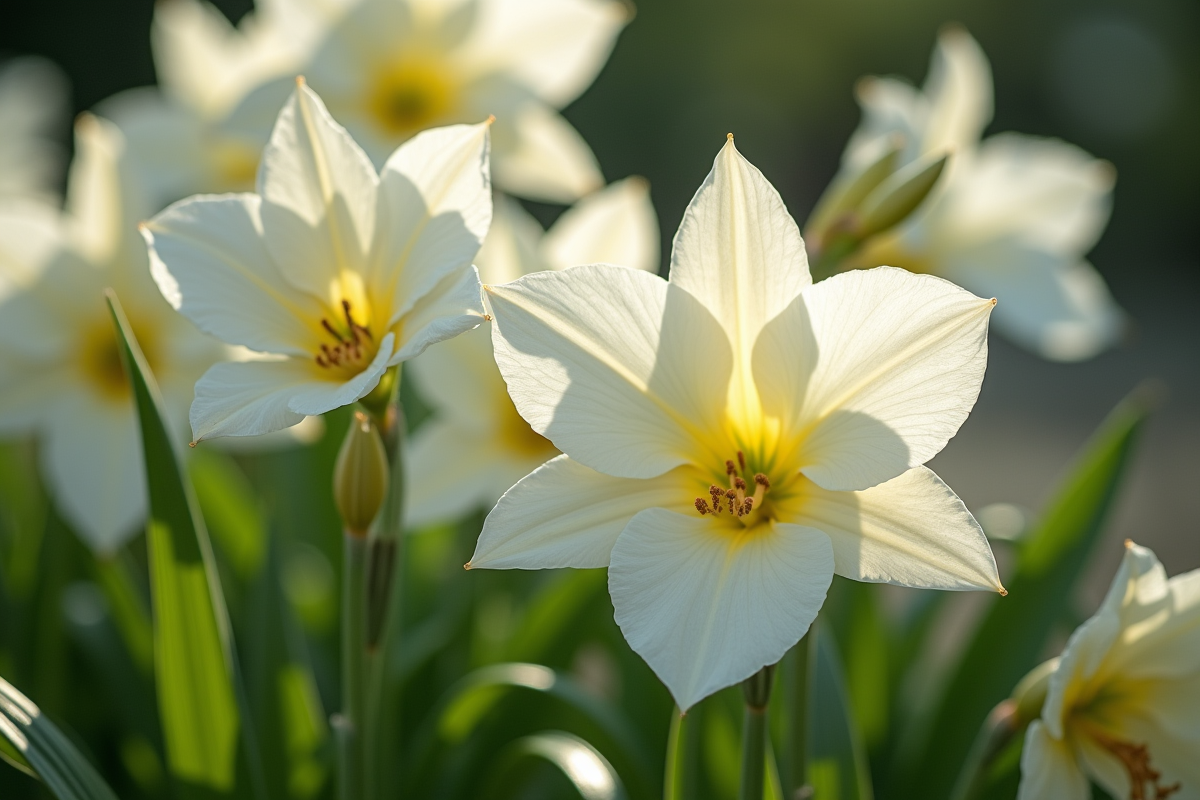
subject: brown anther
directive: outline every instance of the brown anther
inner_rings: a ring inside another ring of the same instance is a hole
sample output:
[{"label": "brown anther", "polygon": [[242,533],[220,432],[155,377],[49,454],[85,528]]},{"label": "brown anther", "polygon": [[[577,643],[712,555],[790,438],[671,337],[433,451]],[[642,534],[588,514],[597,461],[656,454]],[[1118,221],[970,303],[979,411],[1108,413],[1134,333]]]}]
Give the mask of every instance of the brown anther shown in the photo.
[{"label": "brown anther", "polygon": [[746,463],[743,451],[739,450],[737,453],[737,461],[743,473],[746,469]]},{"label": "brown anther", "polygon": [[345,340],[342,336],[331,324],[328,320],[323,318],[321,321],[322,327],[336,339],[337,339],[339,343],[345,343]]},{"label": "brown anther", "polygon": [[726,474],[730,476],[736,475],[736,469],[732,460],[726,460],[725,464],[726,466]]},{"label": "brown anther", "polygon": [[753,510],[754,504],[754,497],[749,497],[744,500],[743,507],[745,514],[749,514]]},{"label": "brown anther", "polygon": [[[1182,784],[1178,782],[1165,786],[1160,784],[1161,772],[1153,768],[1147,744],[1135,744],[1111,738],[1102,734],[1095,734],[1095,740],[1111,753],[1122,763],[1130,778],[1130,800],[1165,800],[1182,789]],[[1147,786],[1154,791],[1152,796],[1146,793]]]},{"label": "brown anther", "polygon": [[746,490],[747,486],[746,482],[740,477],[733,477],[733,484],[735,489],[740,490],[744,492]]},{"label": "brown anther", "polygon": [[720,512],[722,508],[721,500],[724,495],[724,490],[714,485],[711,485],[709,491],[712,501],[714,514]]},{"label": "brown anther", "polygon": [[706,501],[702,498],[697,497],[694,504],[697,511],[703,516],[711,512],[711,511]]},{"label": "brown anther", "polygon": [[754,481],[765,490],[770,488],[770,483],[768,479],[764,474],[760,473],[756,473],[754,476]]}]

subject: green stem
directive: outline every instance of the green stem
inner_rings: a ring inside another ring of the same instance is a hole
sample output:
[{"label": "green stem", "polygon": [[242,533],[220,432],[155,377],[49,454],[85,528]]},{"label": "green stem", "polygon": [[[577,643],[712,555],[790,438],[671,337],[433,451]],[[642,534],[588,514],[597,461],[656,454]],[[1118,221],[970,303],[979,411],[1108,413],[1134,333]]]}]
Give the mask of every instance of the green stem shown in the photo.
[{"label": "green stem", "polygon": [[769,665],[743,682],[745,702],[743,733],[743,751],[739,800],[763,800],[766,768],[767,713],[774,670],[774,665]]},{"label": "green stem", "polygon": [[785,798],[804,797],[808,783],[807,765],[808,755],[808,738],[807,711],[810,681],[809,667],[812,636],[807,635],[792,648],[787,657],[787,667],[788,689],[786,697],[788,715],[787,738],[787,783],[785,787]]},{"label": "green stem", "polygon": [[684,796],[685,771],[684,766],[684,756],[685,744],[688,734],[685,715],[676,707],[673,712],[669,734],[665,767],[663,800],[681,800]]},{"label": "green stem", "polygon": [[339,773],[340,800],[359,800],[363,797],[365,736],[363,727],[366,708],[364,688],[364,659],[365,651],[367,542],[365,538],[346,533],[343,538],[344,548],[342,614],[342,711],[339,723],[340,756]]},{"label": "green stem", "polygon": [[970,800],[979,796],[987,784],[989,770],[994,761],[1006,748],[1018,731],[1016,702],[1005,700],[996,706],[988,716],[978,734],[951,794],[952,800]]}]

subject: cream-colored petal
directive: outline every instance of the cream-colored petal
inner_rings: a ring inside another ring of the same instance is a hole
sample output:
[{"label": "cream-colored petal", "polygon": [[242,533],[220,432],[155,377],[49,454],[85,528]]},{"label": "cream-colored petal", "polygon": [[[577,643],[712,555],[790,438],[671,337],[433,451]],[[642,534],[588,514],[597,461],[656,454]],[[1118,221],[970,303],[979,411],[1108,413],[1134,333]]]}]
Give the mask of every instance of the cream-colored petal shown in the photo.
[{"label": "cream-colored petal", "polygon": [[534,273],[508,285],[486,287],[494,319],[493,337],[496,359],[517,409],[533,428],[577,461],[614,476],[647,479],[694,459],[711,457],[715,466],[722,464],[729,454],[708,454],[699,448],[710,439],[701,432],[719,430],[731,366],[729,346],[719,325],[692,296],[645,272],[605,265],[590,265],[559,272]]},{"label": "cream-colored petal", "polygon": [[612,477],[595,471],[565,456],[558,456],[536,469],[504,494],[487,518],[469,567],[505,569],[588,568],[608,566],[613,545],[632,518],[646,508],[683,510],[691,506],[690,483],[679,471],[644,480]]},{"label": "cream-colored petal", "polygon": [[945,29],[939,36],[924,89],[929,105],[929,116],[923,139],[923,153],[963,151],[972,147],[980,140],[983,130],[991,120],[993,111],[992,79],[990,66],[980,46],[965,29],[953,25]]},{"label": "cream-colored petal", "polygon": [[922,155],[922,135],[927,122],[929,110],[928,99],[910,84],[900,80],[887,78],[864,78],[858,82],[855,93],[863,114],[862,121],[850,138],[843,156],[843,164],[856,169],[861,169],[874,162],[899,143],[903,148],[900,159],[901,163],[912,162]]},{"label": "cream-colored petal", "polygon": [[[717,157],[714,166],[688,206],[674,240],[669,280],[699,299],[726,330],[741,368],[748,373],[751,351],[762,327],[786,308],[811,281],[803,243],[797,225],[787,211],[779,195],[767,179],[736,150],[731,136]],[[749,375],[739,373],[738,379],[749,384]]]},{"label": "cream-colored petal", "polygon": [[539,223],[513,199],[503,194],[497,194],[494,203],[492,222],[483,245],[475,260],[482,282],[489,284],[499,284],[511,282],[526,274],[552,268],[543,260],[540,248],[545,232]]},{"label": "cream-colored petal", "polygon": [[376,226],[376,197],[379,180],[371,162],[342,126],[331,117],[318,95],[299,81],[278,117],[260,166],[258,193],[262,196],[261,217],[268,249],[286,279],[299,289],[321,299],[332,299],[343,272],[364,272]]},{"label": "cream-colored petal", "polygon": [[562,269],[581,264],[604,263],[621,265],[656,273],[660,264],[661,244],[657,216],[650,200],[649,184],[645,179],[635,176],[616,182],[584,198],[563,214],[547,232],[540,246],[544,261],[552,269]]},{"label": "cream-colored petal", "polygon": [[1034,721],[1027,730],[1021,757],[1021,778],[1018,791],[1018,800],[1090,800],[1091,790],[1087,778],[1076,763],[1072,750],[1067,742],[1052,737],[1040,721]]},{"label": "cream-colored petal", "polygon": [[829,536],[833,546],[836,573],[858,581],[891,583],[919,588],[1002,591],[994,557],[983,530],[952,490],[931,469],[918,467],[862,492],[826,491],[810,481],[803,481],[794,498],[778,503],[778,517],[803,526],[817,529]]},{"label": "cream-colored petal", "polygon": [[1200,673],[1200,569],[1168,579],[1162,566],[1149,548],[1129,544],[1122,567],[1115,578],[1104,608],[1110,614],[1121,591],[1119,610],[1122,630],[1104,666],[1105,673],[1128,679],[1143,680],[1176,679]]},{"label": "cream-colored petal", "polygon": [[423,297],[420,303],[400,320],[397,347],[388,364],[394,365],[418,356],[430,345],[456,336],[480,325],[485,320],[479,278],[474,266],[448,274]]},{"label": "cream-colored petal", "polygon": [[6,62],[0,70],[0,196],[32,198],[53,203],[57,190],[56,185],[62,173],[66,154],[57,140],[58,129],[68,120],[68,84],[60,68],[47,59],[26,56]]},{"label": "cream-colored petal", "polygon": [[389,302],[389,326],[423,301],[424,297],[448,277],[468,268],[486,236],[492,213],[491,187],[489,176],[489,124],[458,125],[424,131],[397,149],[385,164],[381,174],[379,214],[371,278],[378,294]]},{"label": "cream-colored petal", "polygon": [[497,122],[505,129],[503,137],[498,130],[492,170],[497,187],[513,194],[535,200],[556,203],[570,203],[604,185],[604,179],[595,157],[581,135],[553,109],[538,102],[527,102],[509,112],[515,116]]},{"label": "cream-colored petal", "polygon": [[406,370],[417,392],[424,401],[444,417],[482,428],[495,426],[503,404],[511,405],[506,386],[493,359],[490,325],[481,326],[432,346],[420,356],[411,360]]},{"label": "cream-colored petal", "polygon": [[779,524],[736,535],[710,518],[653,507],[633,517],[613,546],[609,569],[609,588],[614,604],[616,620],[631,647],[643,657],[668,688],[683,711],[718,690],[749,677],[763,667],[777,662],[806,632],[825,599],[835,566],[828,537],[818,531],[794,525]]},{"label": "cream-colored petal", "polygon": [[765,328],[754,352],[754,373],[767,415],[784,418],[798,444],[798,465],[806,476],[828,490],[862,490],[886,481],[932,458],[957,431],[976,401],[986,365],[988,318],[994,304],[941,279],[890,268],[845,272],[811,287]]},{"label": "cream-colored petal", "polygon": [[631,17],[629,5],[613,0],[489,0],[479,3],[478,15],[470,35],[461,48],[469,70],[501,70],[531,88],[545,102],[560,108],[572,101],[592,83],[610,54],[618,34]]},{"label": "cream-colored petal", "polygon": [[1061,740],[1067,733],[1069,719],[1081,697],[1091,685],[1092,681],[1120,632],[1119,614],[1107,604],[1094,616],[1074,631],[1060,657],[1058,667],[1049,679],[1046,699],[1042,711],[1042,718],[1051,736]]},{"label": "cream-colored petal", "polygon": [[131,179],[124,139],[116,125],[89,114],[83,114],[76,121],[75,132],[76,153],[69,170],[66,209],[74,227],[76,246],[94,263],[120,265],[137,257],[144,258],[144,248],[136,234],[135,225],[153,210]]},{"label": "cream-colored petal", "polygon": [[151,255],[151,271],[165,299],[202,330],[226,342],[245,346],[258,351],[312,358],[324,339],[313,323],[325,316],[325,307],[313,297],[298,290],[282,277],[264,243],[258,195],[199,196],[173,205],[142,227]]}]

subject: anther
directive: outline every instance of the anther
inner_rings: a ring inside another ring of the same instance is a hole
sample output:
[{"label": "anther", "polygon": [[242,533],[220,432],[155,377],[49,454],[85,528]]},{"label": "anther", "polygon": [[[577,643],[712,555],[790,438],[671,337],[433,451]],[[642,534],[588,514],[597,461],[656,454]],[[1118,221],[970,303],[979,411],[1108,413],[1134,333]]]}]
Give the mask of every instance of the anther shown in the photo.
[{"label": "anther", "polygon": [[737,457],[738,463],[742,471],[745,472],[746,468],[746,464],[744,455],[743,451],[738,450],[737,453]]},{"label": "anther", "polygon": [[721,499],[724,495],[724,490],[723,490],[715,485],[711,485],[709,491],[712,501],[714,514],[721,511]]},{"label": "anther", "polygon": [[754,504],[754,497],[749,497],[745,499],[743,505],[744,513],[749,514],[753,510]]},{"label": "anther", "polygon": [[702,516],[710,513],[710,509],[706,501],[702,498],[697,497],[694,504],[696,509]]},{"label": "anther", "polygon": [[770,483],[768,478],[764,474],[760,473],[756,473],[754,477],[755,482],[759,485],[766,489],[770,489]]},{"label": "anther", "polygon": [[726,466],[726,474],[730,476],[736,475],[736,469],[732,460],[726,460],[725,464]]},{"label": "anther", "polygon": [[341,343],[345,343],[345,340],[342,336],[331,324],[327,319],[323,318],[321,321],[323,328]]},{"label": "anther", "polygon": [[747,487],[746,481],[739,477],[734,477],[733,480],[734,488],[738,490],[745,491]]}]

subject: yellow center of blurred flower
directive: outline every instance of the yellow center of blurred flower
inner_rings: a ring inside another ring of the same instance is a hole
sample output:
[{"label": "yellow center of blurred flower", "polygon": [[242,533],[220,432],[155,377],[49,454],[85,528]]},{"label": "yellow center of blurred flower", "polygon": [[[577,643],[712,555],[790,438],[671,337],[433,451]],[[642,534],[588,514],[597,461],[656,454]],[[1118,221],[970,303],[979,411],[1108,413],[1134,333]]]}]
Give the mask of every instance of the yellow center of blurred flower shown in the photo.
[{"label": "yellow center of blurred flower", "polygon": [[251,191],[255,186],[259,157],[259,150],[240,141],[228,139],[219,142],[213,149],[213,171],[217,189],[223,191]]},{"label": "yellow center of blurred flower", "polygon": [[416,57],[410,56],[385,66],[377,74],[368,98],[370,112],[383,130],[395,137],[407,137],[451,116],[457,104],[459,89],[450,69],[438,59],[430,57]]},{"label": "yellow center of blurred flower", "polygon": [[523,456],[527,456],[532,460],[548,460],[558,452],[551,442],[533,430],[528,423],[521,417],[512,403],[508,402],[499,424],[499,435],[507,451]]},{"label": "yellow center of blurred flower", "polygon": [[[122,403],[131,397],[131,388],[125,370],[117,335],[110,321],[102,320],[86,328],[78,351],[82,371],[91,385],[102,398]],[[151,369],[155,369],[158,362],[156,345],[151,332],[134,325],[134,333]]]}]

